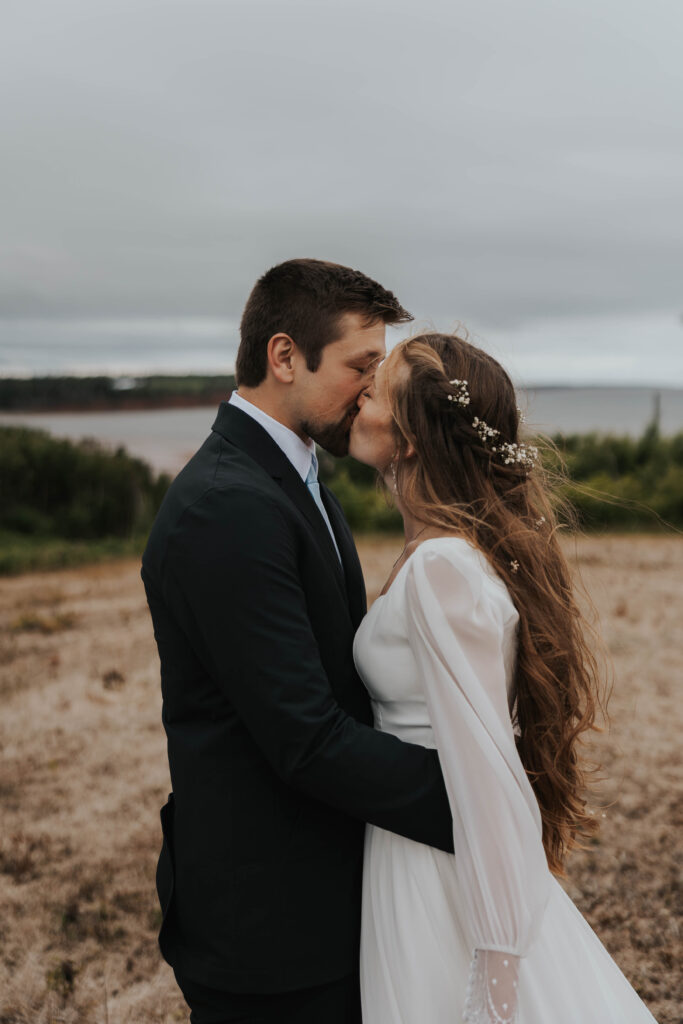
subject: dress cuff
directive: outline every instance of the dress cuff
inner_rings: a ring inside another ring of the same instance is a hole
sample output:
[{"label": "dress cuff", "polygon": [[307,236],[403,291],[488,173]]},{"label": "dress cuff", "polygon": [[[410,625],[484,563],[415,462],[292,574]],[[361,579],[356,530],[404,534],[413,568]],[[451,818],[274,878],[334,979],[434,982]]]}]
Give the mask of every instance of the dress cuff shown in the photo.
[{"label": "dress cuff", "polygon": [[513,954],[496,950],[476,949],[473,954],[463,1017],[464,1024],[518,1024],[518,983],[519,957]]}]

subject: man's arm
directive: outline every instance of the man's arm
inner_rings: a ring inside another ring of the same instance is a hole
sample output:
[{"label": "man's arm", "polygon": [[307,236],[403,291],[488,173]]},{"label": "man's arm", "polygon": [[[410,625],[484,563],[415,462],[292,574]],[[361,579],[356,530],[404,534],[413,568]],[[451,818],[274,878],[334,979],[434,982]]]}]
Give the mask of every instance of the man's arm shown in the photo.
[{"label": "man's arm", "polygon": [[276,503],[246,491],[232,491],[228,500],[220,492],[210,491],[184,513],[169,539],[162,584],[164,596],[180,622],[191,620],[210,674],[221,687],[272,768],[288,784],[355,817],[447,851],[453,851],[452,818],[436,752],[380,732],[353,719],[337,705],[319,655],[298,570],[294,537]]}]

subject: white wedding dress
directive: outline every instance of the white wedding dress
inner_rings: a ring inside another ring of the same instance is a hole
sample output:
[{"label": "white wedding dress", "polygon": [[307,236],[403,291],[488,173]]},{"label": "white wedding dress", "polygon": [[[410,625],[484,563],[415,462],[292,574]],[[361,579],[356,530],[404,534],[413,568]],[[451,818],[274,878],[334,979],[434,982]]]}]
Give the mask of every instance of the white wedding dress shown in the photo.
[{"label": "white wedding dress", "polygon": [[541,839],[541,820],[534,794],[517,754],[513,723],[517,613],[505,586],[481,554],[462,538],[447,537],[424,541],[399,571],[386,595],[379,597],[359,627],[354,644],[355,663],[373,701],[376,728],[438,751],[453,815],[455,857],[373,826],[367,826],[364,867],[361,951],[361,981],[364,1024],[456,1024],[460,1019],[481,1024],[646,1024],[655,1020],[548,869]]}]

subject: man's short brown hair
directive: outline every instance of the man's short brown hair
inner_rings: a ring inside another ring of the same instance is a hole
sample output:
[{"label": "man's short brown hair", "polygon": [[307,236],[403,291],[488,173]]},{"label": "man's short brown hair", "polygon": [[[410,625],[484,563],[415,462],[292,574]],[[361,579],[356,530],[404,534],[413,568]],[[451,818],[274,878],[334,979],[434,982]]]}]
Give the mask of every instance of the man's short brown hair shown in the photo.
[{"label": "man's short brown hair", "polygon": [[236,383],[249,387],[258,386],[266,378],[268,342],[273,335],[280,333],[288,334],[305,356],[308,369],[313,372],[318,368],[324,347],[339,338],[340,322],[345,313],[359,313],[367,327],[380,320],[387,324],[403,323],[412,319],[393,294],[359,271],[340,265],[315,259],[293,259],[277,265],[266,272],[255,285],[246,304],[240,326],[241,339],[236,361]]}]

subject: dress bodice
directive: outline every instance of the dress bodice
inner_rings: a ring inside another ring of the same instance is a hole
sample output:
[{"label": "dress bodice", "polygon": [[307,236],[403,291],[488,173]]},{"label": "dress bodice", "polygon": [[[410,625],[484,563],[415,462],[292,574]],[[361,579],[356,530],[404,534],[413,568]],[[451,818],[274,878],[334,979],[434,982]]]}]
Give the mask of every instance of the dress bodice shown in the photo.
[{"label": "dress bodice", "polygon": [[[436,746],[420,675],[409,641],[406,592],[410,559],[401,568],[386,594],[378,597],[361,623],[354,640],[354,658],[357,670],[370,694],[376,729],[394,734],[405,741],[432,748]],[[432,550],[457,552],[458,559],[472,577],[476,592],[481,593],[500,610],[500,640],[506,673],[506,696],[509,714],[512,719],[514,704],[514,673],[518,616],[507,589],[483,555],[463,538],[443,537],[425,540],[410,558],[423,558]]]}]

